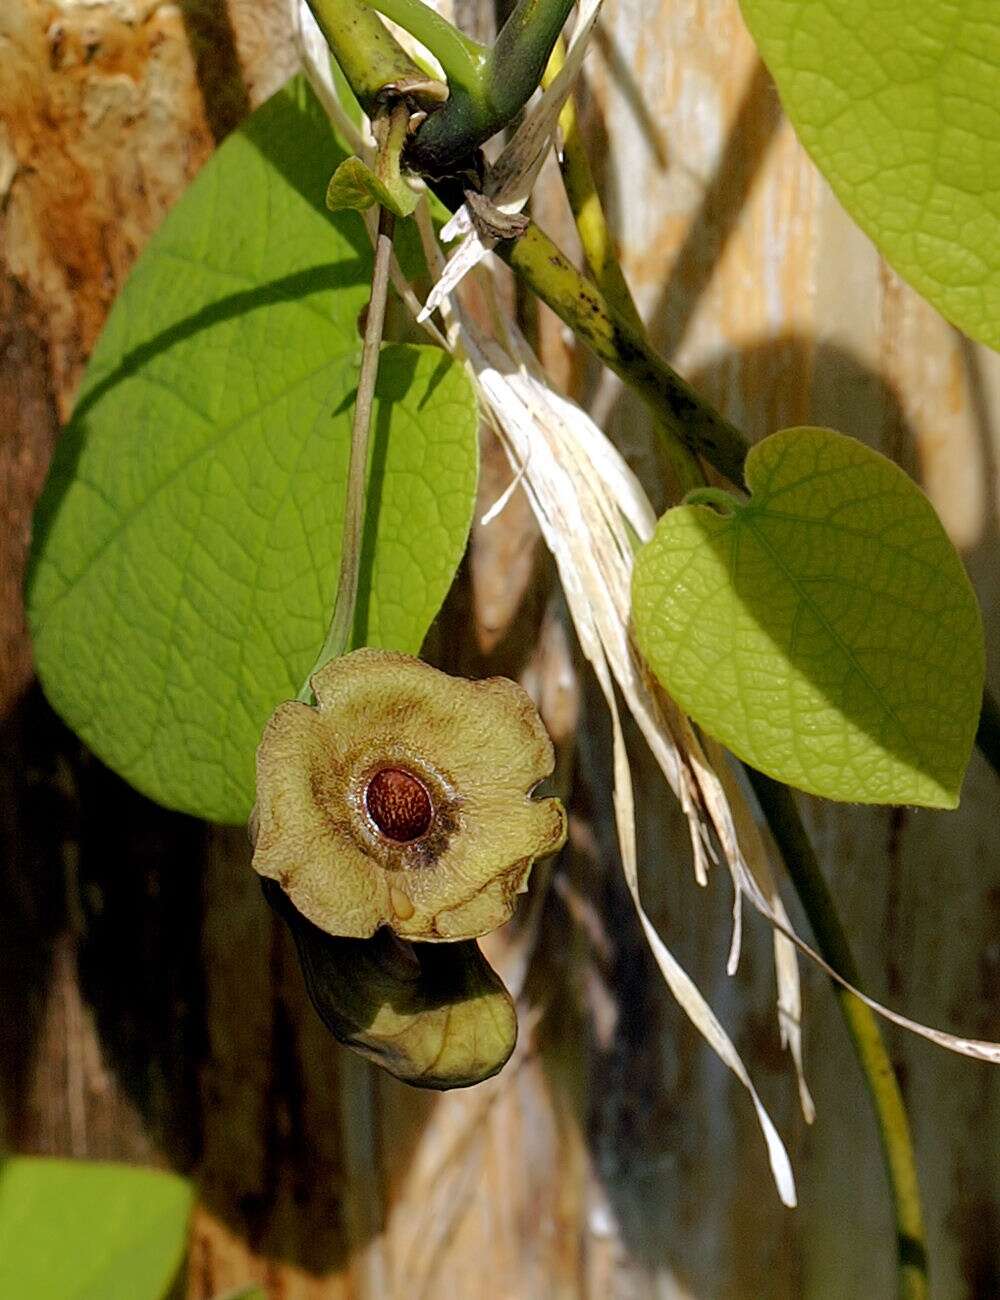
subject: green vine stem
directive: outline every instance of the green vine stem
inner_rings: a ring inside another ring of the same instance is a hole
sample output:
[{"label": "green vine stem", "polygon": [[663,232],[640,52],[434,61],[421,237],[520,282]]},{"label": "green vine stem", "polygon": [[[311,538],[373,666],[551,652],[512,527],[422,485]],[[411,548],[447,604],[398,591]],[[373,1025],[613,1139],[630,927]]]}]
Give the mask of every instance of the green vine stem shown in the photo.
[{"label": "green vine stem", "polygon": [[503,27],[481,70],[480,84],[474,94],[454,84],[447,102],[438,112],[432,113],[416,132],[409,151],[409,161],[416,170],[431,177],[446,176],[469,166],[478,147],[513,120],[537,88],[555,42],[576,0],[519,0]]},{"label": "green vine stem", "polygon": [[385,87],[402,83],[427,81],[426,73],[408,56],[383,23],[376,12],[361,0],[308,0],[309,6],[350,87],[365,113],[372,119],[377,115],[380,95]]},{"label": "green vine stem", "polygon": [[[896,1226],[898,1294],[901,1300],[925,1300],[928,1294],[926,1241],[910,1127],[900,1087],[874,1012],[848,991],[833,982],[833,992],[838,1001],[873,1103],[892,1197]],[[835,904],[790,790],[747,765],[745,770],[810,923],[821,955],[840,975],[859,988],[863,986]]]},{"label": "green vine stem", "polygon": [[[389,210],[380,206],[374,257],[371,298],[368,306],[351,439],[339,578],[332,617],[322,648],[299,694],[299,699],[309,703],[313,699],[310,681],[313,675],[330,660],[343,654],[350,648],[357,600],[365,508],[365,486],[372,415],[391,266],[395,218]],[[405,106],[399,105],[393,112],[387,137],[392,142],[401,121],[404,131],[408,115]]]},{"label": "green vine stem", "polygon": [[[587,280],[544,232],[533,223],[519,239],[500,244],[496,250],[529,288],[651,408],[665,437],[680,444],[693,456],[701,455],[732,483],[743,485],[743,468],[749,444],[745,436],[680,377],[652,347],[630,300],[632,311],[620,299],[624,278],[611,280],[606,252],[594,257],[595,237],[583,240],[597,285]],[[907,1300],[925,1300],[927,1293],[925,1236],[910,1132],[903,1099],[874,1014],[848,992],[834,986],[875,1108],[896,1216],[899,1295]],[[853,956],[790,791],[749,768],[750,779],[825,959],[844,977],[859,986]],[[433,165],[448,156],[448,140],[462,139],[470,124],[463,121],[462,95],[457,92],[452,103],[429,117],[417,133],[422,145],[408,159],[417,170],[427,158]],[[987,695],[978,740],[983,751],[1000,772],[1000,707]],[[524,19],[532,14],[562,15],[552,35],[553,43],[571,5],[523,0],[515,11],[519,24],[511,29],[509,50],[525,39]],[[361,0],[309,0],[316,11],[329,6],[352,7]],[[587,192],[587,174],[578,171],[577,197]],[[365,106],[349,67],[343,67],[350,83]],[[603,223],[603,211],[591,209],[590,220]],[[504,126],[509,118],[494,125],[477,143]],[[545,61],[543,57],[533,75],[536,83]]]},{"label": "green vine stem", "polygon": [[[924,1300],[927,1294],[926,1247],[914,1153],[904,1101],[874,1012],[838,985],[834,986],[865,1081],[872,1097],[891,1191],[896,1225],[898,1292],[901,1300]],[[824,956],[830,965],[857,987],[862,987],[847,939],[791,792],[758,772],[746,768],[762,810]],[[563,171],[567,195],[590,269],[623,320],[645,337],[644,327],[616,257],[584,145],[576,129],[575,106],[571,96],[560,119],[563,135]],[[736,504],[728,492],[709,486],[694,486],[687,492],[685,503],[710,505],[730,513]],[[704,475],[696,459],[692,470],[697,482],[704,485]],[[559,63],[558,48],[552,62]],[[1000,738],[1000,713],[996,735]]]},{"label": "green vine stem", "polygon": [[498,34],[491,57],[489,75],[489,97],[496,113],[510,122],[537,89],[553,48],[576,0],[519,0]]},{"label": "green vine stem", "polygon": [[520,238],[497,245],[496,251],[538,296],[653,410],[662,434],[676,440],[692,454],[703,456],[723,475],[737,485],[743,484],[743,465],[750,445],[743,434],[702,398],[655,350],[645,335],[615,315],[598,287],[584,277],[545,233],[533,222]]},{"label": "green vine stem", "polygon": [[465,35],[421,0],[366,0],[367,4],[390,19],[420,42],[438,61],[446,76],[453,95],[459,90],[475,100],[482,99],[490,50]]},{"label": "green vine stem", "polygon": [[[701,454],[723,474],[739,485],[748,444],[741,432],[711,407],[658,355],[636,322],[623,320],[609,306],[600,290],[583,276],[545,233],[532,224],[522,237],[496,247],[527,286],[554,310],[573,332],[650,405],[668,442],[673,439],[692,454]],[[310,6],[355,95],[371,118],[377,113],[380,94],[386,86],[425,78],[365,0],[309,0]],[[518,90],[504,94],[509,115],[494,120],[483,140],[505,125],[536,88],[572,0],[520,0],[498,38],[492,59],[502,50],[509,60],[521,48],[532,56],[510,75]],[[469,102],[457,88],[444,106],[431,113],[411,141],[407,161],[414,170],[421,171],[421,152],[429,129],[442,120],[448,141],[454,136],[447,114]],[[500,63],[496,62],[490,75],[496,80]]]},{"label": "green vine stem", "polygon": [[417,39],[439,62],[449,81],[449,97],[416,131],[409,150],[410,165],[421,174],[440,177],[470,168],[479,146],[511,122],[537,88],[549,55],[576,0],[519,0],[490,50],[469,39],[420,0],[307,0],[352,89],[365,111],[372,117],[379,92],[386,86],[418,81],[425,76],[382,23],[375,12],[381,12]]}]

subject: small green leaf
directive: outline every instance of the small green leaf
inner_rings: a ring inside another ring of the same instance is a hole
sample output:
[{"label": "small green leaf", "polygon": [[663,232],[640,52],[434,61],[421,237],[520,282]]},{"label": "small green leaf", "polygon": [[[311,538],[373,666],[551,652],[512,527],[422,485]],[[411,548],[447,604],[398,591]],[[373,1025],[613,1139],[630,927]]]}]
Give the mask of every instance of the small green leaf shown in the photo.
[{"label": "small green leaf", "polygon": [[385,184],[358,158],[351,157],[343,161],[329,181],[326,196],[326,205],[330,211],[354,210],[363,211],[376,204],[380,204],[399,217],[409,216],[415,208],[419,196],[401,179],[392,187]]},{"label": "small green leaf", "polygon": [[776,82],[787,113],[803,143],[846,208],[894,267],[949,319],[974,338],[1000,348],[1000,5],[994,0],[922,0],[741,0],[744,17]]},{"label": "small green leaf", "polygon": [[0,1296],[39,1300],[162,1300],[183,1260],[191,1201],[189,1184],[173,1174],[123,1165],[38,1158],[10,1158],[0,1163]]},{"label": "small green leaf", "polygon": [[896,465],[864,445],[828,429],[800,428],[780,431],[754,447],[747,458],[748,504],[731,499],[722,513],[708,504],[687,504],[667,512],[636,560],[632,609],[639,645],[660,681],[695,721],[747,762],[784,782],[831,799],[955,808],[975,734],[983,686],[984,646],[978,605],[963,566],[925,495]]},{"label": "small green leaf", "polygon": [[[323,203],[327,177],[343,156],[314,97],[297,81],[262,107],[220,148],[150,242],[110,316],[88,369],[72,423],[63,435],[36,521],[28,604],[39,674],[53,706],[107,764],[159,802],[214,820],[243,822],[254,800],[254,754],[264,724],[279,701],[295,697],[324,639],[337,582],[350,430],[361,344],[356,320],[370,293],[371,248],[360,222],[349,213],[331,217]],[[449,587],[468,538],[477,474],[477,422],[474,393],[461,368],[436,348],[390,345],[383,350],[379,374],[355,642],[416,653]]]}]

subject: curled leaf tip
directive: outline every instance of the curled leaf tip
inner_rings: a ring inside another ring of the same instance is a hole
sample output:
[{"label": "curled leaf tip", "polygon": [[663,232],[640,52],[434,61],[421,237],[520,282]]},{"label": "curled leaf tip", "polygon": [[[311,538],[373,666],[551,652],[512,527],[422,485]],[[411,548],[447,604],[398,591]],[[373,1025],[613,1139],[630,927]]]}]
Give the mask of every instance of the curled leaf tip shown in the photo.
[{"label": "curled leaf tip", "polygon": [[385,925],[403,939],[435,942],[474,939],[508,920],[535,860],[559,850],[566,836],[565,812],[557,798],[532,799],[532,790],[553,771],[553,747],[531,700],[517,684],[500,678],[477,681],[453,678],[408,655],[364,648],[330,662],[311,678],[317,707],[290,701],[279,706],[268,722],[257,754],[257,797],[254,866],[260,875],[276,880],[299,912],[328,935],[364,939]]}]

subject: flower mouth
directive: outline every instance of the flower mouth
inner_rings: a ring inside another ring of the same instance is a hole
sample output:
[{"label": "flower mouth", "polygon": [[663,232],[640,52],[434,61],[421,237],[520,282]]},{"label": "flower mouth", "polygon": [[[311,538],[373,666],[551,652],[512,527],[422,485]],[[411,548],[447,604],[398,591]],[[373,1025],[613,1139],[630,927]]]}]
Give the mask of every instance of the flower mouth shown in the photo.
[{"label": "flower mouth", "polygon": [[431,827],[434,817],[434,808],[430,793],[424,783],[412,772],[400,767],[391,766],[380,769],[368,781],[364,791],[364,806],[370,820],[382,836],[396,843],[410,843],[423,837]]}]

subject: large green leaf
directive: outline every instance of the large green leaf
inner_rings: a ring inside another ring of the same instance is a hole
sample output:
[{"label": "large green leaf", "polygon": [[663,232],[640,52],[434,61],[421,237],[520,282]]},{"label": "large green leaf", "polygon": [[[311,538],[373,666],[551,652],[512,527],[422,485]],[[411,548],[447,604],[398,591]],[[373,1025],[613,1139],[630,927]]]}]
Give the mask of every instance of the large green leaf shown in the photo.
[{"label": "large green leaf", "polygon": [[183,1259],[191,1197],[187,1183],[175,1175],[123,1165],[37,1158],[12,1158],[0,1163],[0,1296],[26,1300],[162,1300]]},{"label": "large green leaf", "polygon": [[973,337],[1000,348],[1000,3],[990,0],[741,0],[744,17],[778,86],[785,109],[804,144],[847,209],[895,267],[950,320]]},{"label": "large green leaf", "polygon": [[640,647],[660,681],[694,720],[752,765],[792,785],[829,798],[861,802],[955,807],[974,737],[983,686],[984,652],[979,606],[961,563],[926,497],[896,465],[862,444],[828,429],[802,428],[780,431],[751,449],[745,469],[752,500],[744,504],[711,489],[703,497],[723,508],[691,503],[668,511],[636,560],[632,610]]},{"label": "large green leaf", "polygon": [[[300,83],[291,83],[221,147],[152,239],[112,312],[88,370],[72,423],[63,437],[37,519],[29,605],[39,673],[52,704],[101,758],[143,791],[170,806],[220,821],[244,821],[253,802],[253,756],[264,723],[278,701],[296,694],[323,640],[337,580],[350,424],[360,351],[357,318],[369,295],[370,246],[357,214],[330,215],[323,204],[329,175],[343,157],[317,104]],[[455,574],[470,524],[477,468],[475,399],[463,371],[437,349],[390,345],[383,350],[373,442],[361,596],[354,641],[415,653]]]}]

